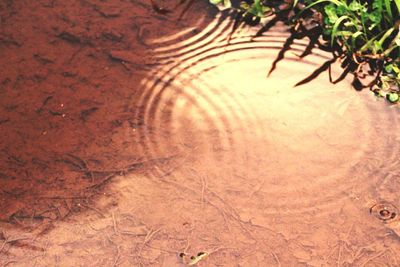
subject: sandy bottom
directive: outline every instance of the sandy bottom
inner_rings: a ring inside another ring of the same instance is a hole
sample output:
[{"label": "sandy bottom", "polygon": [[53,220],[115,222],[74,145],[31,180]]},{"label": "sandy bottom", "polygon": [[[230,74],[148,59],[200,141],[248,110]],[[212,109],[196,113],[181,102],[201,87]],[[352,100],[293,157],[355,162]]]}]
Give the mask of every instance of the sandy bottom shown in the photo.
[{"label": "sandy bottom", "polygon": [[[268,70],[288,36],[285,27],[279,26],[263,36],[253,39],[254,29],[241,28],[229,39],[233,20],[228,13],[219,13],[204,1],[154,1],[124,0],[100,1],[88,0],[74,1],[41,0],[37,1],[0,1],[0,125],[0,266],[231,266],[400,266],[399,167],[399,109],[377,100],[370,92],[357,92],[351,88],[351,77],[335,85],[329,83],[327,72],[300,88],[293,86],[331,58],[329,54],[315,49],[314,54],[301,59],[300,55],[307,45],[307,41],[297,41],[268,78]],[[341,74],[337,63],[331,71],[336,78]]]}]

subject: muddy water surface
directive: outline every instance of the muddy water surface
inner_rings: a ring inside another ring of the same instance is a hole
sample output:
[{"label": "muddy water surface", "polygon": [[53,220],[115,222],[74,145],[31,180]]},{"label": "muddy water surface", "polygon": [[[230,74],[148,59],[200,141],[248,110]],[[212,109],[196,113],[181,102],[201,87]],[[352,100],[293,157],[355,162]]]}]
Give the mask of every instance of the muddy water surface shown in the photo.
[{"label": "muddy water surface", "polygon": [[[400,224],[398,215],[400,202],[399,160],[399,109],[380,101],[368,92],[357,92],[351,88],[350,79],[335,85],[330,84],[326,72],[309,84],[294,88],[297,83],[330,58],[329,54],[318,50],[304,59],[299,58],[307,43],[299,40],[273,73],[267,78],[268,70],[288,35],[284,26],[278,26],[263,36],[253,39],[254,30],[242,28],[228,41],[233,21],[229,13],[219,13],[201,3],[195,3],[179,21],[184,5],[165,15],[155,13],[149,5],[130,7],[138,13],[127,20],[117,23],[111,24],[114,30],[129,26],[121,45],[101,44],[105,58],[99,56],[101,64],[107,64],[107,75],[90,74],[88,80],[112,81],[113,87],[99,95],[94,94],[92,101],[99,99],[109,104],[99,110],[101,114],[80,123],[90,124],[88,130],[78,130],[87,135],[78,138],[86,146],[72,144],[67,133],[61,135],[69,145],[54,150],[60,159],[57,164],[75,165],[73,182],[60,185],[64,200],[76,195],[90,197],[90,201],[71,201],[72,213],[59,222],[46,217],[42,226],[30,227],[35,239],[34,245],[43,250],[38,252],[20,242],[13,246],[4,241],[4,262],[27,267],[27,258],[20,255],[27,250],[38,265],[81,266],[183,266],[191,260],[177,256],[183,252],[190,256],[205,251],[207,255],[197,266],[400,266]],[[26,234],[23,230],[15,230],[15,223],[3,227],[17,238]],[[109,9],[94,8],[110,16],[116,12]],[[340,75],[340,67],[334,66],[333,75]],[[90,62],[83,65],[89,68],[97,65]],[[58,131],[69,129],[64,124]],[[157,3],[168,6],[167,1]],[[103,4],[91,3],[99,8]]]},{"label": "muddy water surface", "polygon": [[[267,228],[290,240],[288,245],[294,251],[281,251],[283,258],[297,258],[295,265],[303,263],[313,266],[321,266],[332,260],[337,261],[337,266],[346,265],[396,266],[397,260],[399,227],[396,207],[389,204],[399,204],[398,157],[398,110],[375,101],[373,95],[352,91],[349,81],[336,85],[329,84],[326,74],[311,83],[297,88],[292,87],[328,59],[329,55],[319,51],[303,60],[297,57],[305,48],[305,42],[297,42],[290,54],[270,77],[266,78],[267,68],[272,63],[287,36],[284,28],[277,28],[260,38],[252,39],[253,31],[238,32],[228,45],[231,21],[222,16],[199,33],[189,39],[156,49],[158,60],[165,60],[165,66],[154,71],[143,83],[147,89],[141,97],[140,113],[143,117],[143,129],[153,129],[143,145],[143,150],[150,158],[178,151],[184,158],[176,170],[163,169],[153,175],[188,188],[187,198],[194,198],[212,206],[213,199],[222,202],[223,210],[219,210],[229,229],[229,219],[250,229]],[[376,229],[377,218],[382,220],[388,209],[387,229]],[[202,218],[208,210],[196,210]],[[263,233],[262,237],[267,243],[269,238]],[[259,234],[248,235],[256,240]],[[337,68],[335,75],[341,74]]]}]

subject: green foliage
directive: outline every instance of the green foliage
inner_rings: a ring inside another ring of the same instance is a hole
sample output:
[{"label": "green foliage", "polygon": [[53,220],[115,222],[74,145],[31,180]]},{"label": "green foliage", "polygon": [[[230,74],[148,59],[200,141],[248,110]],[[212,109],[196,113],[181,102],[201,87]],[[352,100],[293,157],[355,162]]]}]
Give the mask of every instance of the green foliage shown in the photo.
[{"label": "green foliage", "polygon": [[399,62],[395,62],[397,63],[390,63],[385,65],[382,76],[380,77],[380,81],[381,85],[380,86],[383,91],[390,92],[398,92],[399,94],[400,80],[400,66]]},{"label": "green foliage", "polygon": [[262,4],[261,4],[260,0],[254,0],[254,2],[250,4],[249,4],[246,2],[241,2],[241,3],[240,7],[248,13],[252,15],[260,18],[264,18],[266,15],[270,13],[271,9],[271,8],[268,7]]},{"label": "green foliage", "polygon": [[390,92],[392,93],[388,93],[386,96],[388,101],[392,103],[397,103],[399,100],[399,94],[394,92]]},{"label": "green foliage", "polygon": [[324,34],[330,37],[332,46],[335,41],[345,46],[349,54],[357,53],[357,55],[370,56],[382,58],[390,56],[390,54],[394,49],[399,48],[398,42],[399,36],[394,34],[396,31],[395,24],[397,19],[393,16],[399,14],[399,10],[393,10],[391,3],[394,1],[386,0],[373,0],[372,4],[362,3],[361,1],[353,0],[348,5],[347,1],[342,0],[338,1],[328,1],[321,12],[325,15],[324,24]]},{"label": "green foliage", "polygon": [[[395,102],[395,93],[398,97],[400,82],[400,0],[319,0],[315,1],[309,0],[245,0],[236,8],[242,18],[252,17],[252,22],[268,16],[274,16],[273,21],[283,21],[292,26],[292,30],[302,36],[311,36],[313,41],[312,45],[319,43],[314,36],[319,36],[326,41],[326,46],[332,51],[335,56],[340,58],[347,64],[341,64],[356,75],[364,65],[369,65],[370,71],[380,75],[370,87],[378,85],[381,90],[385,90],[388,101]],[[232,7],[233,0],[210,0],[211,3]],[[262,25],[263,29],[271,26]]]},{"label": "green foliage", "polygon": [[219,5],[224,7],[222,8],[230,8],[231,6],[231,1],[229,0],[209,0],[210,3],[214,5]]}]

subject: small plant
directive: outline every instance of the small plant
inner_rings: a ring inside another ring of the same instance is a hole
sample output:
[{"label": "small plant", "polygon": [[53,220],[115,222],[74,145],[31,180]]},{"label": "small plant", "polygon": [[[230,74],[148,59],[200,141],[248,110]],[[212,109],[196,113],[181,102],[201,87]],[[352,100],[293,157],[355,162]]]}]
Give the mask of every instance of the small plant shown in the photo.
[{"label": "small plant", "polygon": [[385,66],[382,74],[377,84],[377,88],[374,89],[375,94],[382,97],[386,97],[387,100],[392,103],[396,103],[399,102],[400,90],[399,92],[400,84],[400,69],[398,61],[397,63],[390,63]]},{"label": "small plant", "polygon": [[[315,46],[332,52],[334,59],[325,63],[307,78],[296,85],[300,85],[310,81],[316,77],[322,72],[330,69],[330,65],[337,60],[341,61],[344,73],[336,80],[330,80],[334,83],[341,81],[350,73],[354,74],[353,86],[357,89],[368,87],[380,96],[385,96],[392,103],[398,102],[400,91],[400,35],[399,31],[400,25],[400,0],[319,0],[315,1],[307,0],[247,0],[243,1],[225,0],[210,0],[211,3],[237,10],[233,32],[242,23],[250,25],[262,24],[255,37],[262,35],[278,22],[282,21],[289,25],[291,34],[272,66],[270,72],[274,70],[278,62],[284,58],[284,54],[288,50],[295,39],[309,38],[310,42],[301,57],[307,56]],[[372,82],[366,85],[362,84],[360,77],[366,74],[376,75]],[[262,18],[271,17],[267,22],[262,22]]]}]

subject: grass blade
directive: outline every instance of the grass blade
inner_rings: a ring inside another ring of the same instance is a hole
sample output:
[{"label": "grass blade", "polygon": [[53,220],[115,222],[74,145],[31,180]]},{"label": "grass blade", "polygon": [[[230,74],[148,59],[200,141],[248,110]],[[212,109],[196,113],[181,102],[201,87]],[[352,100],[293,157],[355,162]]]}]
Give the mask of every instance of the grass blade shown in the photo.
[{"label": "grass blade", "polygon": [[390,19],[393,19],[393,14],[391,8],[391,0],[384,0],[385,5],[386,9],[387,12],[390,17]]},{"label": "grass blade", "polygon": [[397,7],[398,11],[399,14],[400,12],[400,0],[394,0],[395,3]]},{"label": "grass blade", "polygon": [[335,22],[335,23],[332,29],[331,44],[332,46],[334,42],[336,36],[338,36],[338,28],[343,21],[347,19],[350,19],[350,17],[346,15],[342,16]]}]

